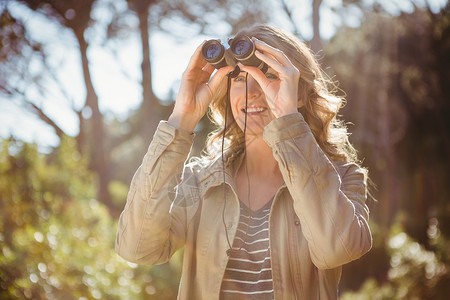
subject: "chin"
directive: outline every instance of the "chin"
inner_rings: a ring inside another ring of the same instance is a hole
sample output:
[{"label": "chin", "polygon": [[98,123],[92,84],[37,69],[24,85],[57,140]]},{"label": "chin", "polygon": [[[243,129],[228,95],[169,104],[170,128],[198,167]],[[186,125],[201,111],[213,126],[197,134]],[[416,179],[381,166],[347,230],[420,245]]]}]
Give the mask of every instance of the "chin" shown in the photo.
[{"label": "chin", "polygon": [[[250,135],[260,135],[262,136],[264,128],[269,122],[254,122],[247,120],[246,134],[249,136]],[[239,124],[240,129],[244,132],[244,122],[243,122]]]}]

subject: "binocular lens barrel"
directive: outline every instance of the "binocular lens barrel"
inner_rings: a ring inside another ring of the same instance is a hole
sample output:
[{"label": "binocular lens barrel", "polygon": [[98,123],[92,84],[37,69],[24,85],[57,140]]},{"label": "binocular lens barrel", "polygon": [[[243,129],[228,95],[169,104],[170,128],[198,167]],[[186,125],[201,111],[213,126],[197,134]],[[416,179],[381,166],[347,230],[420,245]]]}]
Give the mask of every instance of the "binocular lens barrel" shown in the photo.
[{"label": "binocular lens barrel", "polygon": [[256,57],[255,52],[256,48],[252,40],[246,36],[241,37],[229,40],[230,48],[225,50],[225,47],[217,40],[209,40],[204,43],[201,53],[205,60],[217,69],[219,69],[228,65],[235,66],[238,61],[244,65],[258,67],[262,72],[266,72],[268,68],[267,64],[266,64]]},{"label": "binocular lens barrel", "polygon": [[217,69],[227,66],[227,64],[225,60],[225,49],[223,45],[217,40],[209,40],[205,42],[205,43],[202,47],[202,52],[201,50],[202,55],[206,61],[212,65]]},{"label": "binocular lens barrel", "polygon": [[253,48],[253,44],[246,40],[242,39],[240,39],[233,43],[232,44],[231,48],[233,53],[237,56],[241,56],[245,57],[251,55],[252,53]]}]

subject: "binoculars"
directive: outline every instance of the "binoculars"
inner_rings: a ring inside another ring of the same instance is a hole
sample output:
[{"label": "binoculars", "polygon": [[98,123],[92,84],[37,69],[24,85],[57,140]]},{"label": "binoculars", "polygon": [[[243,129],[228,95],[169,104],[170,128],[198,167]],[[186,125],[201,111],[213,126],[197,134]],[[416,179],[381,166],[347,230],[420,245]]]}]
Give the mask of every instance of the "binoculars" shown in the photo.
[{"label": "binoculars", "polygon": [[[227,66],[237,67],[237,63],[239,62],[247,66],[253,66],[259,68],[264,74],[268,69],[267,64],[258,59],[255,54],[256,47],[251,39],[245,36],[228,40],[228,45],[222,43],[218,40],[207,40],[202,47],[201,53],[205,60],[217,69]],[[234,77],[238,75],[240,71],[239,68],[235,68]]]}]

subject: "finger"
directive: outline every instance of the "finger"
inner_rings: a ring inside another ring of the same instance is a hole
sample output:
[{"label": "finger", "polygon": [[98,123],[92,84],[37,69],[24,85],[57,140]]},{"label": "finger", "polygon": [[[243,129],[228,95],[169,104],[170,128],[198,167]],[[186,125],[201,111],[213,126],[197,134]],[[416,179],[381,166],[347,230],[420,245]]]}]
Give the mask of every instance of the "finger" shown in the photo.
[{"label": "finger", "polygon": [[267,55],[256,50],[255,53],[256,57],[257,57],[264,62],[270,67],[277,72],[280,79],[285,79],[298,80],[299,76],[300,76],[300,72],[297,67],[290,63],[290,60],[289,62],[289,66],[284,66],[282,65],[276,60]]},{"label": "finger", "polygon": [[212,74],[212,73],[215,69],[216,68],[209,63],[208,63],[203,67],[203,71],[207,72],[211,74]]},{"label": "finger", "polygon": [[264,92],[265,93],[266,93],[266,89],[267,87],[270,83],[271,82],[259,68],[251,66],[242,66],[241,70],[249,73],[258,83]]},{"label": "finger", "polygon": [[225,66],[227,67],[220,68],[213,76],[208,84],[210,91],[213,95],[215,93],[220,85],[220,84],[225,76],[230,72],[233,71],[234,68],[230,66]]},{"label": "finger", "polygon": [[282,65],[275,59],[263,53],[258,50],[256,50],[255,53],[256,57],[260,59],[260,60],[264,62],[270,67],[278,73],[284,73],[285,71],[285,67]]},{"label": "finger", "polygon": [[187,70],[191,69],[200,68],[200,69],[204,67],[207,63],[205,59],[203,57],[201,53],[201,50],[205,42],[205,40],[202,44],[197,47],[194,53],[191,57],[187,67]]},{"label": "finger", "polygon": [[208,82],[211,76],[215,69],[211,64],[207,63],[202,69],[202,73],[200,78],[200,82]]},{"label": "finger", "polygon": [[254,37],[251,38],[254,42],[257,49],[264,53],[266,52],[273,56],[279,63],[285,66],[291,66],[293,65],[289,59],[284,53],[284,52],[276,48],[271,46],[264,42]]}]

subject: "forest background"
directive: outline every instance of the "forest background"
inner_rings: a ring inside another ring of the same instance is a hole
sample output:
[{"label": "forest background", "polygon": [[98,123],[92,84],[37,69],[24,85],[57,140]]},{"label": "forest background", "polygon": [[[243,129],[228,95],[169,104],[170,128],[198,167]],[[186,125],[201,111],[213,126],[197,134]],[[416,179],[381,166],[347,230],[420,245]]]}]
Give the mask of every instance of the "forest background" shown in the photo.
[{"label": "forest background", "polygon": [[[163,93],[156,93],[154,64],[151,37],[169,36],[181,46],[189,41],[230,36],[240,28],[259,22],[267,23],[287,29],[306,41],[317,54],[323,68],[345,94],[347,104],[342,111],[342,118],[348,122],[353,142],[376,187],[372,192],[377,201],[371,202],[371,226],[374,238],[374,248],[362,258],[345,266],[340,286],[340,299],[446,299],[450,293],[450,65],[450,5],[444,1],[408,0],[399,1],[313,0],[298,1],[228,0],[2,0],[0,4],[0,109],[1,113],[0,170],[0,299],[176,299],[181,266],[182,251],[177,252],[170,262],[160,266],[146,267],[128,263],[117,256],[113,250],[118,217],[124,205],[131,177],[139,165],[159,121],[167,118],[173,107],[177,86],[176,82]],[[127,107],[124,113],[115,113],[105,104],[111,100],[94,82],[93,70],[99,56],[93,52],[100,48],[115,59],[110,63],[122,71],[124,82],[110,82],[106,88],[124,90],[120,105]],[[193,154],[199,154],[211,125],[205,117],[197,127]],[[138,76],[132,77],[121,64],[127,63],[120,51],[132,40],[138,41],[135,51],[126,55],[134,64]],[[31,139],[14,132],[24,126],[26,120],[32,120],[44,137],[31,130],[35,136]],[[30,20],[36,18],[43,24],[51,24],[57,31],[41,30]],[[65,83],[60,74],[67,71],[67,64],[77,65],[74,72]],[[324,23],[333,24],[333,31],[325,39],[322,35]],[[78,88],[79,96],[73,96],[72,82]],[[192,46],[184,59],[184,66],[195,47]],[[166,69],[177,69],[169,64]]]}]

